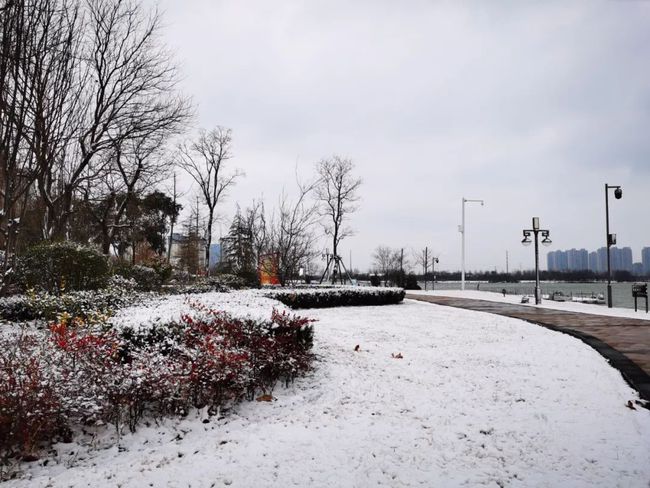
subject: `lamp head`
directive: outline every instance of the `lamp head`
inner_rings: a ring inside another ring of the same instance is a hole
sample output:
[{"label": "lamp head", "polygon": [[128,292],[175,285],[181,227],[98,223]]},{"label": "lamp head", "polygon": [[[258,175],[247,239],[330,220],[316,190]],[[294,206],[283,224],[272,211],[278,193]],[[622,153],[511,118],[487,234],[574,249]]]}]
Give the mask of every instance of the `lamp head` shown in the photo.
[{"label": "lamp head", "polygon": [[622,197],[622,189],[619,187],[615,189],[614,194],[615,198],[617,199],[621,199]]}]

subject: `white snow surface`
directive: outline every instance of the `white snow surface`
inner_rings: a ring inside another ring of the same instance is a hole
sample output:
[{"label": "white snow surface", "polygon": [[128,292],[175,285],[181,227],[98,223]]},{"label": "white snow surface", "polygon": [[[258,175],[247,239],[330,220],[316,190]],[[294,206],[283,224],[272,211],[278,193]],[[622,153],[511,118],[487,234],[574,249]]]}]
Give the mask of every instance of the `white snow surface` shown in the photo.
[{"label": "white snow surface", "polygon": [[101,448],[97,438],[94,447],[76,444],[57,444],[58,458],[27,465],[26,478],[5,483],[13,487],[79,486],[120,487],[280,487],[453,486],[588,487],[648,487],[650,480],[650,410],[630,410],[624,404],[639,397],[596,351],[574,338],[515,319],[407,300],[401,305],[378,307],[353,307],[298,311],[319,320],[315,324],[315,370],[288,388],[277,386],[273,402],[244,402],[218,420],[202,423],[197,411],[184,420],[168,419],[161,425],[141,426],[136,434],[123,436],[120,447]]},{"label": "white snow surface", "polygon": [[[502,293],[488,291],[466,290],[437,290],[433,291],[415,290],[410,290],[405,293],[412,294],[443,296],[473,299],[516,304],[520,305],[558,310],[572,312],[586,313],[605,316],[631,318],[646,320],[650,320],[650,314],[646,314],[644,309],[636,312],[632,309],[615,307],[609,308],[605,305],[590,304],[575,302],[558,302],[550,300],[543,300],[539,306],[535,304],[534,296],[529,295],[531,301],[526,304],[520,304],[522,295],[508,294],[504,297]],[[639,302],[639,305],[646,305]]]}]

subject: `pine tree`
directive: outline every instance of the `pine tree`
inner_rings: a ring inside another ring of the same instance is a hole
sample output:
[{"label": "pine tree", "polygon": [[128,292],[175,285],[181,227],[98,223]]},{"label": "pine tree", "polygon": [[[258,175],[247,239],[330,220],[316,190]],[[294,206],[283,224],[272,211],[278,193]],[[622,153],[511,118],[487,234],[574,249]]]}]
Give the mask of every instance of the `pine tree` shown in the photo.
[{"label": "pine tree", "polygon": [[233,273],[247,279],[251,279],[255,277],[255,255],[253,247],[253,238],[252,231],[238,209],[230,226],[229,231],[226,237],[222,239],[222,254],[224,258],[224,266]]}]

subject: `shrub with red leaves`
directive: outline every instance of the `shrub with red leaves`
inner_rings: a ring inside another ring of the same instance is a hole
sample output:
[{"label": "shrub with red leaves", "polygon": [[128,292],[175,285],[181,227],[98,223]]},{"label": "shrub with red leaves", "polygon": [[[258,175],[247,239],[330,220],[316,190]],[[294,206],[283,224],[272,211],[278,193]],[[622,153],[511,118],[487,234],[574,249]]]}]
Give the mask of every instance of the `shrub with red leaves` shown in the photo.
[{"label": "shrub with red leaves", "polygon": [[21,333],[10,340],[5,337],[0,338],[0,458],[5,462],[11,457],[31,458],[41,442],[54,440],[62,431],[63,421],[61,408],[62,400],[57,387],[57,379],[51,366],[52,355],[50,351],[36,335]]},{"label": "shrub with red leaves", "polygon": [[133,431],[144,415],[185,414],[191,407],[216,409],[247,397],[253,399],[256,393],[270,394],[279,379],[287,383],[309,368],[313,335],[311,320],[275,311],[267,322],[236,318],[195,304],[196,316],[183,316],[180,324],[171,324],[140,333],[87,327],[78,322],[64,321],[50,325],[49,334],[25,334],[0,339],[0,452],[5,460],[10,456],[34,453],[41,444],[47,445],[63,435],[69,437],[69,424],[113,423],[119,434],[126,425]]}]

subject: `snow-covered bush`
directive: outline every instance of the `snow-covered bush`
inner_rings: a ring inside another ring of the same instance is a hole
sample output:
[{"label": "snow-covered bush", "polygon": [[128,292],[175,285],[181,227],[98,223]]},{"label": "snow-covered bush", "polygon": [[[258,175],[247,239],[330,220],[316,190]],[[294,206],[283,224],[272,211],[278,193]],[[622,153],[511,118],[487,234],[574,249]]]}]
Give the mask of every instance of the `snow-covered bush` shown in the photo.
[{"label": "snow-covered bush", "polygon": [[64,291],[81,290],[93,290],[105,286],[110,274],[110,270],[107,258],[94,248],[85,246],[71,242],[44,242],[29,248],[19,259],[15,271],[15,279],[25,290],[30,288],[57,294]]},{"label": "snow-covered bush", "polygon": [[167,293],[174,294],[190,294],[214,292],[227,292],[231,290],[239,290],[247,287],[246,281],[242,278],[238,276],[230,274],[220,274],[213,276],[201,278],[189,284],[183,284],[167,285],[164,289]]},{"label": "snow-covered bush", "polygon": [[0,465],[5,465],[9,458],[29,459],[38,448],[41,442],[53,442],[65,429],[65,423],[62,416],[62,401],[56,371],[51,367],[54,360],[51,347],[38,336],[26,333],[10,337],[0,336]]},{"label": "snow-covered bush", "polygon": [[45,292],[35,292],[31,291],[25,295],[17,295],[0,299],[0,318],[10,321],[26,321],[39,319],[48,321],[54,320],[63,315],[81,318],[86,321],[102,321],[116,310],[136,302],[145,295],[133,292],[133,281],[112,277],[109,286],[101,290],[87,291],[76,291],[58,295]]},{"label": "snow-covered bush", "polygon": [[157,417],[168,414],[186,414],[191,407],[217,410],[222,406],[246,398],[254,398],[257,393],[270,394],[278,380],[289,382],[309,368],[313,334],[311,320],[273,310],[270,319],[237,318],[195,303],[196,315],[182,315],[181,320],[151,329],[116,328],[89,324],[65,316],[41,333],[0,335],[0,461],[13,456],[33,456],[38,450],[61,438],[69,438],[74,426],[110,423],[120,432],[127,427],[133,432],[144,415]]},{"label": "snow-covered bush", "polygon": [[162,278],[156,270],[147,266],[137,264],[132,266],[128,265],[121,266],[116,268],[116,274],[128,279],[134,280],[137,284],[137,288],[144,291],[159,290],[162,284]]},{"label": "snow-covered bush", "polygon": [[31,320],[35,318],[34,312],[31,306],[28,295],[13,295],[12,296],[0,298],[0,318],[9,321],[14,322],[27,320]]},{"label": "snow-covered bush", "polygon": [[275,289],[266,291],[266,296],[276,299],[293,309],[302,308],[322,308],[348,306],[366,306],[396,304],[402,302],[406,293],[400,288],[356,287],[313,287],[311,288]]}]

